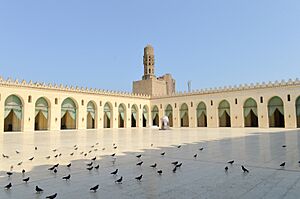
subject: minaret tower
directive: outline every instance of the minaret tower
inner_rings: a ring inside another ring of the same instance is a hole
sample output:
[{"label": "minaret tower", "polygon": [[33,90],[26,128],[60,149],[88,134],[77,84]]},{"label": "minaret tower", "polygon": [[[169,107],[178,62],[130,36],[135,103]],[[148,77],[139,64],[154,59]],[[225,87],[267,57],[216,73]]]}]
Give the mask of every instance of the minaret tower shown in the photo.
[{"label": "minaret tower", "polygon": [[156,78],[155,75],[155,69],[154,62],[155,64],[154,54],[154,50],[152,46],[151,45],[147,45],[144,49],[143,63],[144,65],[144,76],[141,78],[144,80]]}]

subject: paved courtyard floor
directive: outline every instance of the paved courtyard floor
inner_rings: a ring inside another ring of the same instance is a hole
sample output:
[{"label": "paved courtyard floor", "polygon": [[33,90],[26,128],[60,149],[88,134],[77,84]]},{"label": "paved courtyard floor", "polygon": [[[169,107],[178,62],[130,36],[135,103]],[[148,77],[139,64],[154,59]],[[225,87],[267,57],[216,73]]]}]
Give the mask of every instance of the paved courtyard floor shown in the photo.
[{"label": "paved courtyard floor", "polygon": [[[187,129],[183,128],[164,131],[153,129],[90,130],[47,132],[6,133],[0,133],[0,195],[1,199],[9,198],[16,199],[44,198],[49,195],[57,193],[57,198],[77,198],[81,199],[92,198],[123,198],[127,199],[132,198],[244,198],[300,198],[300,145],[300,130],[270,129]],[[170,163],[177,161],[183,165],[173,173],[174,166]],[[57,174],[47,169],[58,163]],[[94,167],[99,164],[99,169],[86,170],[91,162]],[[97,192],[92,192],[88,190],[99,183],[99,188]],[[45,190],[38,195],[35,191],[36,185]],[[13,185],[10,190],[3,189],[10,181]],[[251,172],[243,173],[241,169],[242,164]],[[71,173],[71,179],[66,181],[61,178]],[[123,184],[114,183],[123,175]],[[120,170],[116,176],[109,174],[116,169]],[[142,173],[143,177],[141,181],[134,179]],[[21,180],[30,176],[28,184]],[[12,171],[13,175],[9,178],[6,172]],[[235,161],[232,165],[228,164],[229,159]],[[137,166],[136,163],[143,161],[142,166]],[[157,168],[149,167],[157,162]],[[162,175],[157,174],[157,170],[162,170]],[[285,167],[278,166],[285,161]],[[23,176],[21,172],[22,168],[26,171]],[[110,155],[116,152],[115,159]],[[65,165],[72,163],[70,169]],[[90,160],[96,156],[96,161]],[[160,154],[165,151],[164,157]],[[142,155],[140,159],[135,156]],[[223,168],[228,167],[228,172]],[[192,157],[197,154],[196,158]]]}]

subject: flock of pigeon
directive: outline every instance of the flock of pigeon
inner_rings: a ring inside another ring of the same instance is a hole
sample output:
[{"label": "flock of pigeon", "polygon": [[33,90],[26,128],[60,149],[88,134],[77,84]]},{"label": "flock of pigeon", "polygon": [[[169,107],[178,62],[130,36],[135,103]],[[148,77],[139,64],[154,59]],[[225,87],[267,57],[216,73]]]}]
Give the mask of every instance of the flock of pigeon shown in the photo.
[{"label": "flock of pigeon", "polygon": [[[97,158],[96,156],[93,158],[91,158],[90,162],[86,164],[86,168],[89,172],[94,169],[97,170],[100,168],[100,164],[94,164]],[[175,161],[170,163],[173,165],[172,173],[176,173],[177,169],[181,168],[183,164],[182,162]],[[142,154],[140,154],[135,156],[138,160],[135,166],[142,166],[144,162],[142,160]],[[60,165],[58,163],[47,169],[56,174]],[[26,172],[23,168],[22,173],[22,177],[23,175],[22,181],[27,184],[30,180],[30,177],[24,177]],[[44,190],[40,187],[35,185],[35,190],[36,194],[41,194]],[[99,184],[98,184],[90,188],[90,192],[96,192],[99,188]],[[45,197],[49,199],[53,199],[57,197],[58,193],[54,193]],[[123,176],[118,177],[115,181],[116,184],[122,184]],[[245,166],[241,165],[241,170],[245,173],[249,173],[249,170]],[[9,179],[14,173],[12,172],[13,168],[13,164],[10,171],[6,172]],[[5,190],[9,190],[12,189],[12,184],[11,182],[4,187]],[[116,177],[120,169],[116,169],[110,173],[112,175]],[[74,145],[73,151],[69,156],[73,156],[75,151],[79,150],[78,149],[78,145]],[[113,165],[117,157],[116,152],[110,155],[113,160]],[[67,181],[71,179],[71,174],[62,177],[62,179]],[[151,169],[156,169],[158,165],[156,162],[149,166]],[[135,177],[135,180],[142,181],[143,174],[139,174],[141,175]],[[93,151],[91,149],[88,153],[82,152],[79,154],[86,156]],[[235,161],[230,159],[226,164],[233,165]],[[91,148],[94,148],[94,151],[97,151],[96,145],[99,145],[98,141],[96,144],[91,146]],[[162,175],[163,171],[160,169],[156,171],[158,175]],[[2,158],[6,159],[10,158],[8,155],[2,154]],[[167,152],[160,152],[160,156],[165,156]],[[65,166],[69,169],[71,168],[72,164],[70,163]],[[55,158],[63,155],[60,153],[53,156]],[[230,167],[226,166],[224,171],[227,173],[229,168]],[[283,168],[285,166],[285,162],[284,162],[279,165]],[[205,147],[201,147],[198,151],[203,151]],[[27,160],[32,161],[36,157],[32,157]],[[16,166],[21,166],[23,162],[19,162]],[[116,144],[113,144],[113,149],[117,149]],[[197,153],[192,156],[196,159],[198,155]],[[47,155],[46,159],[50,159],[52,157]],[[56,152],[57,150],[56,148],[51,151]],[[177,148],[181,148],[181,145],[178,145]],[[286,148],[286,144],[281,147]],[[16,153],[19,154],[20,152],[16,150]],[[37,146],[34,150],[38,150]],[[103,147],[102,150],[106,150]],[[150,145],[153,147],[153,144]],[[300,165],[300,160],[299,163]]]}]

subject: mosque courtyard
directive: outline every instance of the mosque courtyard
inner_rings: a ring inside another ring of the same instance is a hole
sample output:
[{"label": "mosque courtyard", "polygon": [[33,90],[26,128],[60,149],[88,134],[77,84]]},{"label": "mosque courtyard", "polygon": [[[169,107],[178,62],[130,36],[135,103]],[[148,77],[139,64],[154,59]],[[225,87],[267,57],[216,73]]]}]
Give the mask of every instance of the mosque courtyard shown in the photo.
[{"label": "mosque courtyard", "polygon": [[[140,198],[281,198],[299,198],[300,194],[300,144],[300,131],[283,129],[233,128],[184,128],[161,131],[157,129],[139,128],[135,129],[120,129],[86,130],[48,132],[0,133],[0,151],[1,155],[0,174],[0,198],[42,198],[57,193],[57,198]],[[175,167],[172,163],[177,161],[183,165],[174,171]],[[48,169],[58,163],[57,173]],[[90,191],[90,188],[100,184],[97,192]],[[42,188],[44,192],[38,193],[34,190],[36,186]],[[8,190],[3,188],[11,182],[13,186]],[[70,180],[63,180],[62,177],[71,174]],[[249,173],[242,171],[241,164],[248,169]],[[121,176],[123,177],[122,183],[115,183]],[[117,176],[110,174],[118,168]],[[134,179],[142,174],[141,181]],[[9,177],[6,173],[10,171],[14,173]],[[21,180],[30,177],[27,183]],[[286,161],[284,168],[279,165]],[[158,170],[162,170],[162,175],[157,174]],[[232,165],[226,162],[234,160]],[[156,168],[149,167],[156,163]],[[94,168],[99,164],[99,169]],[[135,165],[141,162],[141,166]],[[228,171],[224,171],[227,165]],[[21,174],[24,168],[25,173]],[[96,157],[95,161],[91,160]],[[71,166],[67,167],[70,162]],[[115,157],[111,156],[115,153]],[[91,168],[90,172],[87,168]]]}]

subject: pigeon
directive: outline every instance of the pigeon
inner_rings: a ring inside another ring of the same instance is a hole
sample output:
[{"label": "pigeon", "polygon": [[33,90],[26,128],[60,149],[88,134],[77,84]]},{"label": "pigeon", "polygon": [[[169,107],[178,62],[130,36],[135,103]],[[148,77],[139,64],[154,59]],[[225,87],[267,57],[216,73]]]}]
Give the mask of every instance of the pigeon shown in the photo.
[{"label": "pigeon", "polygon": [[139,176],[134,178],[137,179],[135,180],[141,181],[141,180],[143,176],[142,174]]},{"label": "pigeon", "polygon": [[58,150],[56,149],[51,150],[54,152],[55,152]]},{"label": "pigeon", "polygon": [[99,164],[93,168],[97,169],[95,170],[98,170],[100,166]]},{"label": "pigeon", "polygon": [[181,148],[181,145],[178,145],[177,148]]},{"label": "pigeon", "polygon": [[83,150],[80,154],[80,155],[84,154]]},{"label": "pigeon", "polygon": [[36,186],[35,189],[37,193],[43,192],[43,189],[39,188],[41,187]]},{"label": "pigeon", "polygon": [[87,156],[87,153],[85,153],[84,156]]},{"label": "pigeon", "polygon": [[55,194],[47,196],[46,198],[48,199],[52,199],[56,198],[57,194],[56,192]]},{"label": "pigeon", "polygon": [[17,149],[16,152],[16,154],[19,154],[20,153]]},{"label": "pigeon", "polygon": [[98,141],[95,145],[99,145]]},{"label": "pigeon", "polygon": [[36,150],[39,148],[35,147],[35,151]]},{"label": "pigeon", "polygon": [[73,152],[69,155],[72,156],[74,155],[74,152]]},{"label": "pigeon", "polygon": [[98,151],[97,147],[96,149],[95,147],[94,151]]},{"label": "pigeon", "polygon": [[93,169],[93,166],[92,166],[88,168],[86,169],[90,171]]},{"label": "pigeon", "polygon": [[193,154],[195,155],[192,157],[197,158],[197,154]]},{"label": "pigeon", "polygon": [[116,171],[111,172],[112,175],[117,175],[118,171],[118,169],[114,170]]},{"label": "pigeon", "polygon": [[53,170],[55,174],[57,173],[57,169],[55,169]]},{"label": "pigeon", "polygon": [[140,166],[143,164],[143,161],[142,161],[140,162],[139,162],[135,165]]},{"label": "pigeon", "polygon": [[76,145],[72,146],[75,148],[78,146]]},{"label": "pigeon", "polygon": [[9,177],[14,174],[11,172],[10,172],[5,173],[9,176],[7,177]]},{"label": "pigeon", "polygon": [[18,166],[22,165],[23,162],[22,161],[17,164]]},{"label": "pigeon", "polygon": [[140,154],[136,156],[137,158],[141,158],[142,155]]},{"label": "pigeon", "polygon": [[156,163],[152,165],[149,165],[151,166],[149,167],[156,168],[157,164]]},{"label": "pigeon", "polygon": [[57,158],[58,156],[58,154],[53,157]]},{"label": "pigeon", "polygon": [[48,168],[48,170],[52,171],[57,167],[51,166],[53,167]]},{"label": "pigeon", "polygon": [[115,149],[117,149],[117,146],[114,146],[116,147],[112,147]]},{"label": "pigeon", "polygon": [[62,179],[68,181],[66,180],[70,180],[71,176],[70,174],[67,176],[62,177]]},{"label": "pigeon", "polygon": [[300,161],[297,162],[300,164]]},{"label": "pigeon", "polygon": [[65,165],[69,168],[71,167],[71,163],[67,164],[69,165]]},{"label": "pigeon", "polygon": [[102,148],[103,152],[105,149],[106,148]]},{"label": "pigeon", "polygon": [[176,173],[177,169],[176,165],[173,170],[172,169],[173,173]]},{"label": "pigeon", "polygon": [[89,167],[93,165],[93,162],[91,162],[86,165],[89,166]]},{"label": "pigeon", "polygon": [[171,164],[176,165],[178,164],[178,161],[174,161],[176,162],[172,162]]},{"label": "pigeon", "polygon": [[29,160],[31,161],[35,158],[33,157],[29,158]]},{"label": "pigeon", "polygon": [[225,167],[225,172],[229,171],[228,170],[228,166]]},{"label": "pigeon", "polygon": [[151,144],[151,147],[153,147],[153,144]]},{"label": "pigeon", "polygon": [[91,148],[94,148],[94,145],[92,145]]},{"label": "pigeon", "polygon": [[115,157],[116,153],[114,153],[110,156]]},{"label": "pigeon", "polygon": [[283,148],[287,147],[285,146],[287,145],[282,145]]},{"label": "pigeon", "polygon": [[90,187],[90,191],[92,191],[96,192],[99,187],[99,185],[97,185],[95,186],[91,188]]},{"label": "pigeon", "polygon": [[25,169],[23,169],[22,172],[23,176],[25,173]]},{"label": "pigeon", "polygon": [[205,149],[202,147],[198,149],[201,151],[203,151]]},{"label": "pigeon", "polygon": [[30,177],[26,177],[28,178],[24,178],[23,181],[27,183],[29,181]]},{"label": "pigeon", "polygon": [[96,160],[96,155],[95,157],[90,160],[94,161]]},{"label": "pigeon", "polygon": [[60,153],[59,156],[62,156],[62,153]]},{"label": "pigeon", "polygon": [[114,146],[117,144],[113,143],[113,147]]},{"label": "pigeon", "polygon": [[234,160],[230,160],[232,161],[230,161],[226,162],[232,165],[234,162]]},{"label": "pigeon", "polygon": [[93,151],[91,150],[87,153],[91,153]]},{"label": "pigeon", "polygon": [[49,159],[50,159],[50,156],[48,156],[44,158]]},{"label": "pigeon", "polygon": [[75,148],[74,149],[74,150],[78,150],[78,147],[77,147]]},{"label": "pigeon", "polygon": [[59,163],[58,163],[53,166],[53,167],[57,168],[59,165]]},{"label": "pigeon", "polygon": [[120,178],[115,181],[115,183],[122,184],[123,177],[121,176]]},{"label": "pigeon", "polygon": [[165,152],[163,152],[159,155],[164,156],[165,154]]},{"label": "pigeon", "polygon": [[182,163],[179,164],[178,165],[177,163],[176,168],[180,168],[182,165]]},{"label": "pigeon", "polygon": [[162,170],[158,170],[157,172],[160,176],[162,174]]},{"label": "pigeon", "polygon": [[12,185],[10,182],[9,184],[4,187],[4,188],[8,190],[9,189],[13,186]]},{"label": "pigeon", "polygon": [[285,162],[284,162],[279,165],[282,167],[286,166],[285,165]]},{"label": "pigeon", "polygon": [[3,158],[9,158],[9,156],[4,154],[2,154]]},{"label": "pigeon", "polygon": [[244,173],[246,172],[249,173],[249,170],[247,169],[242,165],[241,167]]}]

